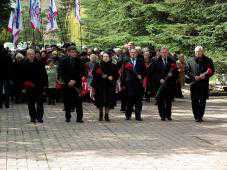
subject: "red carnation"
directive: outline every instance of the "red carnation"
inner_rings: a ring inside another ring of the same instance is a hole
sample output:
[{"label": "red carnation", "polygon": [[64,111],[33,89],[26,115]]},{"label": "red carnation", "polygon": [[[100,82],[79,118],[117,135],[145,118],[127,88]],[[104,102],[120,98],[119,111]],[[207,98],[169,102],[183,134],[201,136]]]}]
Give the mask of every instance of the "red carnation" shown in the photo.
[{"label": "red carnation", "polygon": [[86,69],[90,68],[89,67],[89,66],[86,62],[84,65],[85,70]]},{"label": "red carnation", "polygon": [[97,68],[96,73],[98,75],[102,75],[103,73],[102,69],[101,68]]},{"label": "red carnation", "polygon": [[32,81],[25,81],[24,84],[24,88],[27,89],[31,89],[35,86],[34,85]]},{"label": "red carnation", "polygon": [[172,63],[170,67],[171,67],[172,71],[173,70],[177,69],[177,65],[174,63]]},{"label": "red carnation", "polygon": [[213,73],[212,69],[209,67],[208,66],[207,73],[210,77]]},{"label": "red carnation", "polygon": [[129,70],[133,70],[133,64],[126,63],[128,64],[125,65],[125,69]]},{"label": "red carnation", "polygon": [[63,89],[63,85],[64,87],[63,83],[62,83],[58,81],[56,81],[55,87],[58,91],[59,90]]}]

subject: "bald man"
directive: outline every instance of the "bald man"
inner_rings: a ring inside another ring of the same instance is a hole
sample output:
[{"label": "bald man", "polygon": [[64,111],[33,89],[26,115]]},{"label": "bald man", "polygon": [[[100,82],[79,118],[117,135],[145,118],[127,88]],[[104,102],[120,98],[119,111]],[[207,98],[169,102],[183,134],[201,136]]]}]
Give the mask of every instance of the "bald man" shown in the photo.
[{"label": "bald man", "polygon": [[195,49],[195,56],[191,58],[191,60],[187,63],[186,72],[186,83],[190,83],[191,100],[192,106],[193,116],[194,114],[195,121],[200,123],[203,122],[203,118],[205,111],[206,101],[208,97],[209,93],[209,78],[213,75],[215,71],[212,59],[208,58],[204,53],[204,50],[202,46],[197,46]]}]

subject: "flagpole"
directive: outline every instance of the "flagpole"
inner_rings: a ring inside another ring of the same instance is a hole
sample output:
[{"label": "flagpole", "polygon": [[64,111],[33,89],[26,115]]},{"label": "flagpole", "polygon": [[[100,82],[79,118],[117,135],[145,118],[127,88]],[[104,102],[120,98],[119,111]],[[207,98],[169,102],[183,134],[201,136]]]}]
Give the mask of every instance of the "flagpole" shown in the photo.
[{"label": "flagpole", "polygon": [[45,45],[44,36],[44,31],[43,27],[44,29],[43,25],[43,21],[42,17],[40,17],[41,21],[41,38],[42,36],[43,47]]},{"label": "flagpole", "polygon": [[80,35],[80,39],[81,43],[80,41],[81,45],[81,50],[82,52],[83,39],[82,34],[82,30],[81,23],[79,21],[79,25]]}]

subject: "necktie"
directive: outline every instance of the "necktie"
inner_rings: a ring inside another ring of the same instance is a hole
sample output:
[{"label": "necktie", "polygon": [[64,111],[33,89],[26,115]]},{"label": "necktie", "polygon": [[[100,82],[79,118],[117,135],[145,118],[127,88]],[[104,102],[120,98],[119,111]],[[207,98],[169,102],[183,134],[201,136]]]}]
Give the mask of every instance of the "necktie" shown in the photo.
[{"label": "necktie", "polygon": [[163,61],[164,67],[166,65],[165,60],[163,57]]}]

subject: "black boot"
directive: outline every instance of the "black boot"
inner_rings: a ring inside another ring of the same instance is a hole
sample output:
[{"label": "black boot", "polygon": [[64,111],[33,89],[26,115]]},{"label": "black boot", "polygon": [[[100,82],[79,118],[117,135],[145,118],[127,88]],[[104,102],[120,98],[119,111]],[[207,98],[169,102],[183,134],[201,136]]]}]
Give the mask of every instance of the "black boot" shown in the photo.
[{"label": "black boot", "polygon": [[103,121],[103,113],[101,111],[99,114],[99,121]]},{"label": "black boot", "polygon": [[5,108],[9,108],[9,103],[5,103]]},{"label": "black boot", "polygon": [[107,113],[105,113],[105,121],[109,121],[108,122],[110,121],[109,116],[109,114]]},{"label": "black boot", "polygon": [[71,112],[70,111],[66,111],[65,114],[65,120],[68,124],[71,120]]}]

